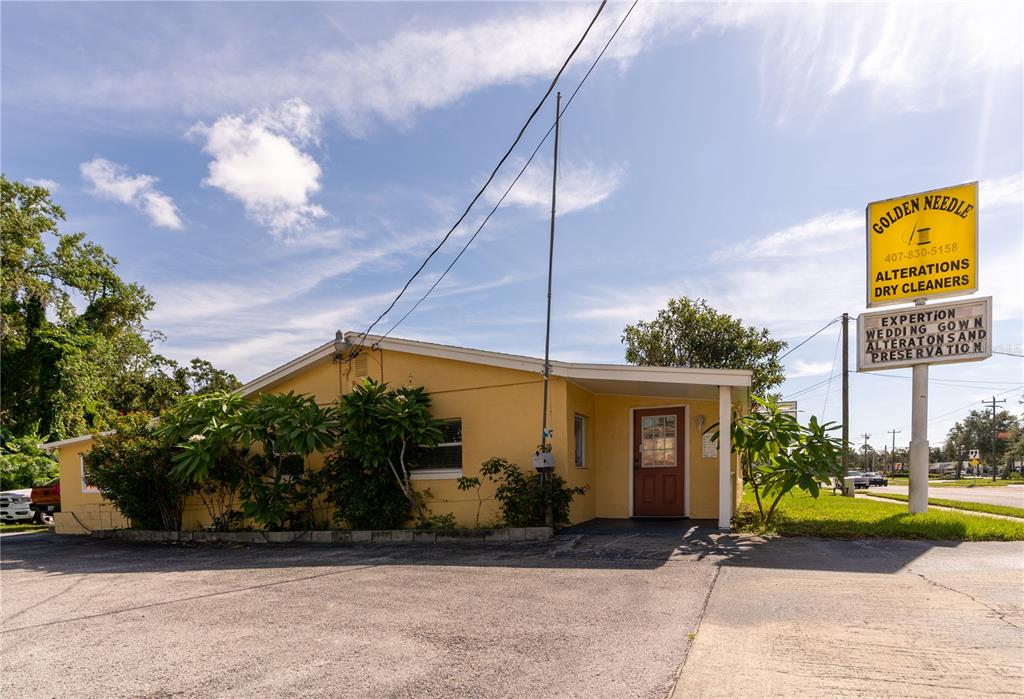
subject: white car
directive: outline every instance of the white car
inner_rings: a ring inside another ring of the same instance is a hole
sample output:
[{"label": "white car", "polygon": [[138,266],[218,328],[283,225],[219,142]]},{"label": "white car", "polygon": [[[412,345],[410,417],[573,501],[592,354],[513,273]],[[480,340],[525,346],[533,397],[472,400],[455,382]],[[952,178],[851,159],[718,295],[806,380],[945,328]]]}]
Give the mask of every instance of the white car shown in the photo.
[{"label": "white car", "polygon": [[31,522],[35,517],[35,513],[31,508],[31,489],[19,489],[0,492],[0,521],[7,523],[24,523]]}]

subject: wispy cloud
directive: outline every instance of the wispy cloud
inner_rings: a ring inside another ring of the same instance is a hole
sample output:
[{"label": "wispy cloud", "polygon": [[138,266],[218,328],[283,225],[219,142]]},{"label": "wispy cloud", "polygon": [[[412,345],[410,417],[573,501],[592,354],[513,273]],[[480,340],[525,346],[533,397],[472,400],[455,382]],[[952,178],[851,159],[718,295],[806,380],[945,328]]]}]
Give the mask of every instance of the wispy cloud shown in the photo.
[{"label": "wispy cloud", "polygon": [[[560,214],[566,214],[592,207],[606,200],[619,186],[624,174],[624,168],[618,165],[601,166],[588,162],[568,162],[559,163],[559,177],[557,201],[557,209]],[[532,163],[504,200],[504,205],[521,207],[541,211],[550,211],[551,201],[551,162]],[[507,168],[507,173],[497,178],[487,190],[487,197],[492,204],[498,200],[522,166],[521,162]]]},{"label": "wispy cloud", "polygon": [[321,206],[310,203],[310,196],[320,190],[321,166],[302,148],[316,141],[320,123],[311,108],[300,99],[292,99],[271,110],[257,110],[244,115],[224,115],[209,126],[199,123],[188,134],[204,139],[203,150],[213,157],[204,185],[218,188],[242,202],[249,217],[276,233],[299,232],[327,214]]},{"label": "wispy cloud", "polygon": [[851,210],[841,210],[820,215],[799,224],[774,232],[748,239],[740,243],[714,252],[712,256],[717,262],[737,258],[764,258],[812,254],[826,251],[848,249],[863,243],[864,216]]},{"label": "wispy cloud", "polygon": [[131,175],[127,167],[98,157],[80,165],[80,171],[84,179],[92,185],[92,193],[100,197],[123,203],[145,213],[154,225],[178,230],[183,227],[176,206],[172,198],[156,189],[155,184],[159,181],[157,177],[143,174]]},{"label": "wispy cloud", "polygon": [[[66,61],[33,58],[33,80],[22,80],[14,70],[4,98],[57,108],[65,106],[129,113],[138,111],[206,118],[274,104],[297,96],[356,135],[382,122],[407,126],[420,114],[456,103],[467,95],[495,86],[518,84],[552,75],[589,20],[594,6],[578,3],[539,5],[492,6],[488,17],[467,19],[452,12],[413,15],[393,29],[377,30],[375,39],[339,47],[337,34],[322,29],[350,23],[346,5],[291,10],[289,27],[266,21],[262,8],[241,19],[233,7],[202,6],[194,11],[160,12],[156,23],[146,7],[131,10],[129,16],[152,26],[143,39],[119,30],[126,14],[120,6],[109,24],[117,34],[116,51],[108,49],[102,32],[97,33],[88,66],[69,72]],[[711,33],[753,30],[756,64],[761,64],[765,112],[781,124],[797,113],[815,113],[849,90],[864,89],[874,110],[888,113],[939,109],[975,94],[980,73],[1019,70],[1024,58],[1019,39],[1022,11],[1017,3],[944,3],[941,12],[925,11],[917,4],[640,3],[604,58],[607,64],[626,66],[640,53],[667,40],[683,41]],[[627,7],[609,4],[578,55],[577,65],[583,66],[596,55]],[[77,8],[95,22],[106,22],[102,10]],[[154,46],[175,47],[175,51],[152,50]]]},{"label": "wispy cloud", "polygon": [[61,189],[59,183],[51,179],[43,178],[34,178],[30,177],[25,180],[30,185],[46,188],[51,194]]}]

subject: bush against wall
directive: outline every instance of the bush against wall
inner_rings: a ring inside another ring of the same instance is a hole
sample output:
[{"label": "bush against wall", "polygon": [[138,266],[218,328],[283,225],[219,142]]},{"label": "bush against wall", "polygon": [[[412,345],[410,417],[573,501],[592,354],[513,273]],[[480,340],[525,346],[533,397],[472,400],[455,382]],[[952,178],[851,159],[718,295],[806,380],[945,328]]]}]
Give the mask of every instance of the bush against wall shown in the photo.
[{"label": "bush against wall", "polygon": [[[176,444],[173,476],[182,482],[197,486],[201,495],[219,503],[239,492],[241,513],[262,527],[273,530],[286,528],[307,529],[318,526],[316,505],[325,488],[324,476],[309,470],[308,458],[313,454],[327,450],[336,442],[338,425],[335,408],[320,407],[310,394],[263,394],[251,401],[226,391],[184,399],[162,419],[160,433]],[[230,524],[232,510],[228,506],[225,524]]]},{"label": "bush against wall", "polygon": [[134,528],[145,529],[180,530],[185,497],[192,489],[191,485],[182,483],[170,474],[174,467],[172,460],[173,446],[154,432],[151,416],[144,414],[131,414],[116,420],[114,433],[97,437],[94,447],[83,457],[89,481],[129,520]]},{"label": "bush against wall", "polygon": [[481,474],[497,484],[495,496],[500,506],[500,515],[507,526],[514,527],[544,526],[549,507],[553,516],[552,523],[555,527],[569,524],[570,505],[574,497],[587,492],[587,487],[568,487],[563,479],[553,472],[544,476],[536,472],[528,474],[521,471],[517,465],[502,458],[493,458],[481,464]]},{"label": "bush against wall", "polygon": [[413,518],[422,527],[436,526],[438,520],[430,514],[425,495],[412,487],[411,471],[424,449],[434,446],[440,438],[440,431],[430,413],[431,398],[422,387],[400,387],[392,390],[387,384],[366,379],[340,398],[338,414],[340,429],[339,450],[330,460],[331,501],[336,507],[335,518],[353,527],[396,528]]}]

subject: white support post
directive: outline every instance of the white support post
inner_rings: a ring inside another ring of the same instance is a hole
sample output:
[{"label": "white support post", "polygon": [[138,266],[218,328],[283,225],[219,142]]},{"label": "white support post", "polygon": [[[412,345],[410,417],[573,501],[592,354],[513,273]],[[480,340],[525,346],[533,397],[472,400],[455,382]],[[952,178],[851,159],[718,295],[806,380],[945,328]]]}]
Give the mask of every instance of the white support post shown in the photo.
[{"label": "white support post", "polygon": [[909,491],[909,513],[926,513],[928,509],[928,485],[930,452],[927,432],[928,412],[928,364],[917,364],[912,367],[912,428],[910,446]]},{"label": "white support post", "polygon": [[720,529],[728,530],[731,524],[733,495],[733,483],[731,475],[731,388],[727,386],[719,386],[719,472],[718,523]]}]

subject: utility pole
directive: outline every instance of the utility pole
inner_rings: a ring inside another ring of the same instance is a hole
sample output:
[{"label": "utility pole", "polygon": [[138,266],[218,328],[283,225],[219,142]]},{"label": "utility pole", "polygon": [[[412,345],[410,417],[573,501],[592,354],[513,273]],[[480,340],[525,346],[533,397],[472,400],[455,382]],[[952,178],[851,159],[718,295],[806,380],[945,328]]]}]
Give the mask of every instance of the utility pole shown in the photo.
[{"label": "utility pole", "polygon": [[548,448],[547,412],[548,408],[550,367],[549,357],[553,266],[553,258],[555,234],[557,176],[559,141],[560,102],[561,96],[559,91],[556,95],[556,107],[551,206],[547,291],[547,300],[545,346],[543,373],[544,382],[543,389],[542,432],[541,451],[545,452]]},{"label": "utility pole", "polygon": [[849,472],[849,351],[848,333],[849,315],[846,311],[842,315],[841,337],[842,349],[842,440],[843,444],[842,457],[842,466],[844,478]]},{"label": "utility pole", "polygon": [[992,477],[993,483],[996,479],[996,445],[997,437],[996,414],[996,407],[997,403],[1005,403],[1006,399],[1001,399],[997,400],[995,396],[990,399],[981,402],[990,406],[992,413],[992,445],[990,465],[992,469]]},{"label": "utility pole", "polygon": [[869,469],[863,467],[867,464],[867,455],[869,446],[868,441],[872,435],[865,433],[861,435],[864,439],[864,443],[862,447],[863,462],[862,467],[860,470],[864,471]]},{"label": "utility pole", "polygon": [[895,435],[902,432],[894,429],[889,431],[890,434],[892,434],[892,451],[890,467],[890,474],[894,473],[895,467]]},{"label": "utility pole", "polygon": [[[549,355],[550,341],[552,289],[556,210],[556,202],[558,167],[560,115],[561,94],[557,91],[554,137],[551,210],[549,240],[546,323],[543,374],[542,439],[538,456],[547,456],[550,449],[548,442],[549,431],[547,426],[549,391],[549,380],[551,371]],[[553,526],[553,506],[549,499],[545,507],[545,526]],[[553,468],[553,459],[547,462],[549,466],[540,471],[541,480],[546,488],[549,481],[547,472]]]}]

